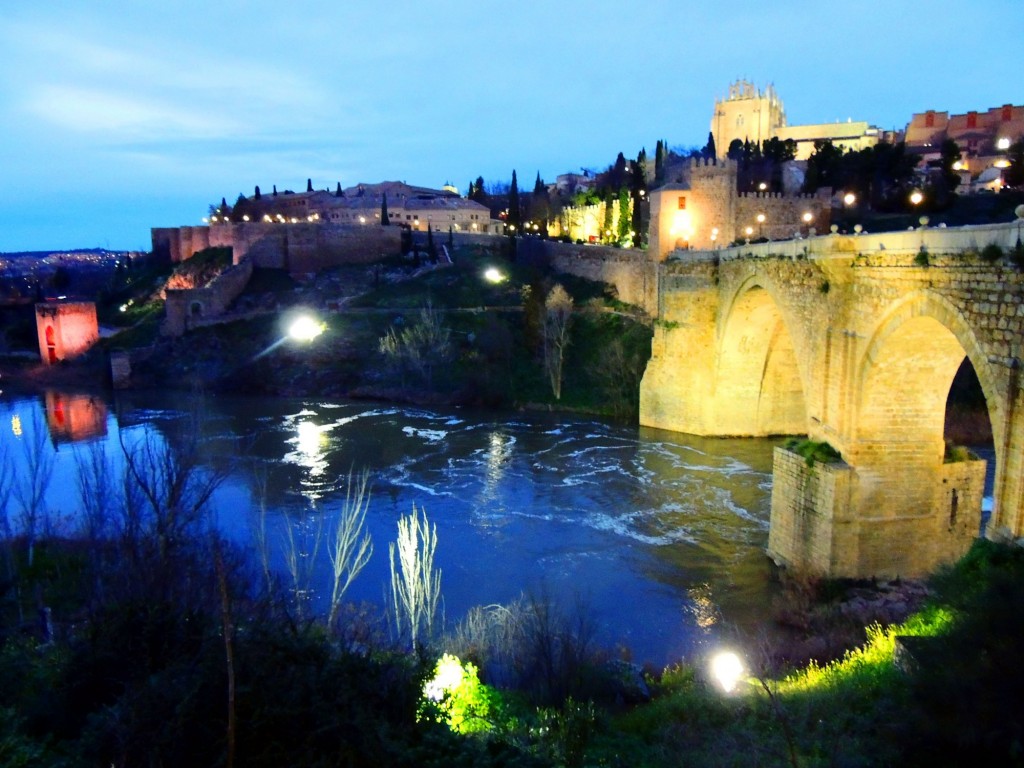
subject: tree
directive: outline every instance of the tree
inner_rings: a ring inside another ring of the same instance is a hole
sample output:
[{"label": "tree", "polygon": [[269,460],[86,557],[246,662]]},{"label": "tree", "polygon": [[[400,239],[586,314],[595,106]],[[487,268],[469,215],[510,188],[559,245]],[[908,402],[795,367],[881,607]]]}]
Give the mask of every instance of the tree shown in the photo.
[{"label": "tree", "polygon": [[664,141],[659,139],[656,144],[655,161],[655,185],[658,186],[664,182],[665,176],[665,146]]},{"label": "tree", "polygon": [[386,191],[382,195],[382,199],[380,215],[380,222],[382,226],[389,226],[390,222],[387,205]]},{"label": "tree", "polygon": [[612,228],[614,216],[613,204],[616,196],[609,187],[604,194],[604,214],[600,236],[603,241],[609,241],[612,236]]},{"label": "tree", "polygon": [[548,222],[551,217],[547,188],[540,176],[539,170],[536,177],[535,185],[530,199],[529,212],[530,220],[535,223],[539,223],[544,236],[547,236],[547,230]]},{"label": "tree", "polygon": [[307,178],[307,187],[306,192],[308,193],[313,192],[313,188],[311,180],[311,178]]},{"label": "tree", "polygon": [[433,228],[429,221],[427,223],[427,250],[431,263],[436,264],[438,260],[438,255],[432,232],[433,232]]},{"label": "tree", "polygon": [[445,366],[451,358],[453,353],[450,331],[442,325],[439,313],[428,303],[421,311],[418,321],[397,332],[391,327],[378,342],[379,350],[388,362],[400,371],[403,377],[407,371],[415,374],[428,389],[432,389],[435,369]]},{"label": "tree", "polygon": [[717,155],[716,147],[713,132],[709,131],[707,143],[702,151],[702,155],[706,158],[715,159]]},{"label": "tree", "polygon": [[274,184],[273,187],[272,196],[276,197],[278,196],[278,192],[276,188],[276,184]]},{"label": "tree", "polygon": [[345,593],[352,582],[366,565],[373,553],[372,541],[365,529],[365,517],[370,498],[368,487],[369,473],[364,470],[356,480],[351,470],[347,478],[345,499],[328,545],[328,552],[332,566],[333,579],[328,627],[333,627]]},{"label": "tree", "polygon": [[843,169],[842,165],[843,151],[829,140],[815,140],[814,145],[814,150],[808,158],[803,188],[804,193],[812,193],[823,187],[831,187],[834,191],[842,188]]},{"label": "tree", "polygon": [[959,172],[952,167],[961,160],[961,151],[958,145],[953,139],[947,138],[942,143],[940,149],[940,159],[942,180],[949,192],[954,192],[961,181]]},{"label": "tree", "polygon": [[517,180],[516,172],[514,169],[512,173],[512,178],[508,194],[509,206],[507,222],[512,232],[513,236],[518,235],[521,230],[522,223],[521,218],[519,194]]},{"label": "tree", "polygon": [[544,322],[544,363],[555,400],[560,400],[561,395],[564,355],[569,342],[569,329],[573,305],[572,298],[560,284],[556,284],[549,293],[544,304],[545,311]]},{"label": "tree", "polygon": [[1007,149],[1007,158],[1009,165],[1003,172],[1003,182],[1008,186],[1014,188],[1019,188],[1024,187],[1024,139],[1019,139]]},{"label": "tree", "polygon": [[255,186],[254,195],[254,199],[257,200],[261,200],[261,195],[260,188],[257,184],[257,186]]},{"label": "tree", "polygon": [[13,495],[19,505],[21,512],[20,521],[28,546],[28,566],[33,566],[35,541],[40,526],[45,528],[48,524],[45,498],[53,473],[55,458],[55,452],[49,444],[46,424],[38,411],[33,414],[31,431],[26,430],[22,438],[23,468],[16,476],[16,481],[13,487]]},{"label": "tree", "polygon": [[389,544],[392,607],[396,633],[399,639],[407,638],[414,647],[421,636],[431,637],[441,591],[441,571],[434,568],[433,562],[437,543],[436,525],[431,528],[424,509],[421,517],[414,503],[411,515],[401,517],[398,522],[398,536],[396,541]]},{"label": "tree", "polygon": [[335,193],[335,197],[339,198],[344,197],[344,191],[341,189],[340,180],[337,184]]},{"label": "tree", "polygon": [[472,191],[468,198],[474,201],[486,205],[489,198],[484,186],[484,180],[482,176],[478,176],[475,182],[471,184],[471,189]]},{"label": "tree", "polygon": [[645,184],[646,151],[642,148],[638,154],[636,161],[633,167],[631,186],[632,210],[631,225],[633,232],[633,246],[638,247],[642,246],[645,226],[643,218],[643,206],[645,195]]},{"label": "tree", "polygon": [[618,243],[626,242],[630,237],[632,219],[630,207],[630,196],[629,189],[624,185],[620,190],[618,197],[618,218],[617,227]]}]

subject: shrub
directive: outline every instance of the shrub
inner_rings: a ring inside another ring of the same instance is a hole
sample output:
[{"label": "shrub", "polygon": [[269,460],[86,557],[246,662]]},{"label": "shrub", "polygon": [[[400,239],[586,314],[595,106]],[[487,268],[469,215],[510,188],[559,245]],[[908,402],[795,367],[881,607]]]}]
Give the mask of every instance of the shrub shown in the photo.
[{"label": "shrub", "polygon": [[810,468],[816,461],[824,463],[836,462],[841,460],[841,454],[825,441],[816,441],[809,439],[792,438],[784,444],[785,448],[803,457]]},{"label": "shrub", "polygon": [[1003,250],[997,243],[989,243],[981,250],[980,255],[982,259],[988,262],[995,262],[1001,259],[1004,254]]}]

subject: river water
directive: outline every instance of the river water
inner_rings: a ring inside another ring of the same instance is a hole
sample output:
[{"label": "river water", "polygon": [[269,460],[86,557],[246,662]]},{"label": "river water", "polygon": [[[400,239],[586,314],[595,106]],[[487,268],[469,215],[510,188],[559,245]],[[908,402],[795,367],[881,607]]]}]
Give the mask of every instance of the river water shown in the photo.
[{"label": "river water", "polygon": [[[197,406],[202,416],[205,455],[210,465],[231,468],[212,500],[217,523],[229,538],[254,551],[262,504],[275,567],[284,569],[280,547],[287,518],[303,540],[321,517],[329,524],[341,507],[348,471],[368,470],[372,495],[366,521],[376,552],[345,598],[382,604],[389,584],[388,543],[395,539],[397,519],[417,505],[437,527],[436,565],[441,569],[445,622],[450,627],[474,605],[507,603],[524,594],[552,598],[569,610],[581,605],[597,628],[596,641],[609,648],[625,646],[635,660],[661,665],[735,639],[737,631],[752,635],[767,623],[775,587],[765,549],[769,526],[772,439],[707,439],[563,414],[501,413],[456,409],[425,409],[364,402],[198,397],[171,394],[119,395],[115,401],[51,392],[34,398],[0,397],[0,442],[10,465],[23,475],[32,435],[45,430],[45,450],[54,454],[54,474],[45,499],[53,528],[72,531],[78,516],[77,461],[85,446],[100,446],[121,467],[121,438],[129,445],[149,435],[163,439],[170,425]],[[323,548],[314,564],[315,600],[323,601],[330,566]],[[266,476],[265,493],[252,478]],[[7,514],[17,517],[13,498]]]}]

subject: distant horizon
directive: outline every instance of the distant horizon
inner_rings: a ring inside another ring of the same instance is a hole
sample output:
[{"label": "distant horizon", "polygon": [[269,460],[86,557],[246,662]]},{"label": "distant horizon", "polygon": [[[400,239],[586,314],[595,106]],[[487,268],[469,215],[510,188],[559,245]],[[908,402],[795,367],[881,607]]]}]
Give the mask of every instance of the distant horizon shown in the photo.
[{"label": "distant horizon", "polygon": [[[285,18],[269,2],[232,0],[213,5],[184,2],[117,10],[90,3],[53,12],[43,4],[7,8],[0,43],[7,66],[0,69],[0,116],[6,129],[0,159],[6,175],[0,189],[0,252],[95,248],[148,251],[150,228],[199,224],[209,204],[260,189],[318,187],[395,178],[435,189],[450,181],[464,194],[470,179],[507,183],[515,168],[522,184],[587,167],[602,170],[621,152],[631,159],[663,138],[671,146],[704,146],[715,101],[739,78],[777,89],[791,125],[862,119],[885,130],[902,129],[913,114],[929,109],[958,113],[1024,102],[1024,51],[1011,20],[1019,15],[1019,0],[935,0],[925,14],[910,0],[895,0],[879,12],[859,13],[825,2],[813,14],[795,0],[772,3],[736,0],[726,11],[663,0],[646,0],[630,8],[604,0],[564,0],[556,22],[540,8],[498,18],[489,6],[457,0],[430,9],[402,0],[383,11],[315,0]],[[937,55],[917,42],[951,40],[952,19],[984,23],[984,56]]]}]

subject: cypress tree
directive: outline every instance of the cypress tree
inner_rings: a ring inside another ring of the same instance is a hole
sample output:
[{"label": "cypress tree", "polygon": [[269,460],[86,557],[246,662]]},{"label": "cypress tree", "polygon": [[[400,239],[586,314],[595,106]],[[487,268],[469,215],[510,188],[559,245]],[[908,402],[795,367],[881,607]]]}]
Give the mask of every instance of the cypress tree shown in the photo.
[{"label": "cypress tree", "polygon": [[344,194],[339,181],[336,188],[335,195],[337,197],[342,197],[345,195]]},{"label": "cypress tree", "polygon": [[278,197],[278,192],[276,188],[276,183],[275,185],[274,183],[273,188],[272,196],[276,197],[277,195]]},{"label": "cypress tree", "polygon": [[255,186],[254,197],[255,200],[261,200],[261,195],[260,188],[257,184],[257,186]]},{"label": "cypress tree", "polygon": [[313,185],[312,187],[311,179],[307,179],[307,190],[306,188],[307,193],[312,192],[313,192]]},{"label": "cypress tree", "polygon": [[717,152],[713,132],[709,131],[708,140],[703,152],[705,157],[713,159],[717,157]]},{"label": "cypress tree", "polygon": [[620,191],[618,197],[618,229],[617,233],[619,243],[623,242],[628,239],[631,228],[630,203],[630,196],[628,188],[623,186]]},{"label": "cypress tree", "polygon": [[432,234],[433,228],[428,220],[427,229],[428,234],[427,239],[427,250],[431,263],[437,264],[438,259],[436,246]]},{"label": "cypress tree", "polygon": [[632,239],[634,247],[640,247],[643,241],[643,205],[645,195],[640,193],[645,191],[645,180],[646,154],[645,149],[641,149],[633,168],[632,179],[632,219],[631,223],[634,234]]},{"label": "cypress tree", "polygon": [[507,221],[510,227],[514,227],[513,234],[518,235],[521,229],[521,221],[519,195],[516,172],[517,171],[513,170],[508,199],[509,201],[508,217]]},{"label": "cypress tree", "polygon": [[655,160],[655,184],[659,185],[664,182],[665,172],[665,148],[663,140],[658,139],[656,147]]},{"label": "cypress tree", "polygon": [[381,225],[385,226],[389,226],[390,224],[389,216],[387,206],[386,192],[382,194],[382,200],[380,216],[380,221]]}]

